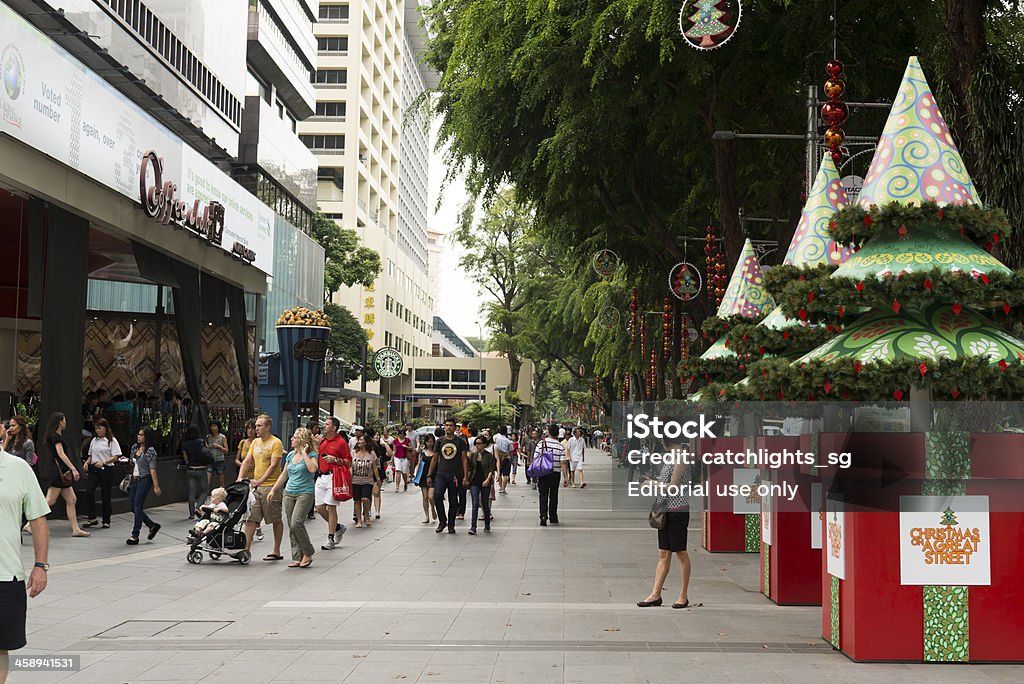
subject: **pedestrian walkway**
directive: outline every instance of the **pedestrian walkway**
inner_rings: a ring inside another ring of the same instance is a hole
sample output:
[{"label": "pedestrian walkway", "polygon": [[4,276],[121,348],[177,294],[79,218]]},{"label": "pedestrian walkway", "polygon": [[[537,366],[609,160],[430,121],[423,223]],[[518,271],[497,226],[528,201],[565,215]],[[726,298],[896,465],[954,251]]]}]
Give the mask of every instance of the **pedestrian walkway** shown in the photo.
[{"label": "pedestrian walkway", "polygon": [[[82,655],[80,673],[12,673],[10,682],[359,682],[586,682],[590,683],[827,681],[832,682],[1015,682],[1024,680],[1024,666],[979,666],[871,665],[853,663],[820,640],[820,608],[773,606],[758,590],[757,555],[706,553],[699,549],[699,517],[694,514],[690,537],[693,560],[689,610],[635,607],[649,593],[657,553],[656,535],[642,514],[611,511],[612,466],[606,454],[592,449],[587,454],[588,488],[561,490],[558,526],[538,527],[537,494],[521,481],[495,502],[494,532],[470,537],[462,520],[456,535],[434,534],[432,525],[423,525],[419,490],[396,493],[385,488],[382,518],[369,529],[349,529],[337,550],[316,552],[312,567],[303,571],[259,560],[270,547],[270,538],[254,547],[254,559],[248,567],[223,560],[187,565],[183,541],[189,529],[184,504],[156,508],[151,515],[164,527],[154,543],[125,547],[131,516],[117,516],[110,530],[97,530],[90,539],[71,539],[66,521],[52,523],[50,587],[29,605],[29,646],[18,655]],[[674,563],[664,596],[672,597],[679,586]],[[317,536],[324,528],[320,520],[307,524]],[[26,536],[25,559],[31,564],[31,545]]]}]

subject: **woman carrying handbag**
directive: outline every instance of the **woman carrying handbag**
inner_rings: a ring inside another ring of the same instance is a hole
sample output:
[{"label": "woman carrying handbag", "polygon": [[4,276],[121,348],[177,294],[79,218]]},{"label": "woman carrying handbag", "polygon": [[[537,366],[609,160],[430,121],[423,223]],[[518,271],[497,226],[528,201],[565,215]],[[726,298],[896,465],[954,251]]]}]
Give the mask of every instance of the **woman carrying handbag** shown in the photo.
[{"label": "woman carrying handbag", "polygon": [[[657,529],[659,554],[652,590],[648,597],[636,603],[641,608],[662,606],[663,602],[661,594],[670,569],[672,553],[677,556],[681,578],[681,587],[677,601],[672,604],[673,609],[683,609],[689,607],[688,588],[691,571],[691,563],[687,549],[687,531],[689,520],[689,501],[686,495],[677,493],[672,495],[671,490],[664,495],[656,498],[649,516],[650,526]],[[674,464],[667,463],[662,465],[655,481],[673,487],[692,484],[693,466],[684,463]],[[665,452],[675,446],[683,449],[683,445],[673,445],[665,444]]]},{"label": "woman carrying handbag", "polygon": [[64,499],[67,517],[71,525],[72,537],[89,537],[90,533],[81,529],[77,520],[77,497],[73,485],[81,479],[81,473],[72,461],[68,447],[63,435],[67,422],[65,414],[58,412],[53,412],[48,419],[44,440],[44,449],[52,458],[53,467],[46,495],[47,504],[52,508],[59,497]]},{"label": "woman carrying handbag", "polygon": [[132,534],[125,542],[129,545],[139,545],[139,536],[143,523],[149,528],[148,539],[153,540],[162,525],[152,520],[145,511],[145,501],[151,489],[159,496],[162,494],[157,477],[157,453],[155,448],[156,434],[153,429],[148,427],[138,430],[137,443],[132,452],[132,472],[128,495],[134,517]]}]

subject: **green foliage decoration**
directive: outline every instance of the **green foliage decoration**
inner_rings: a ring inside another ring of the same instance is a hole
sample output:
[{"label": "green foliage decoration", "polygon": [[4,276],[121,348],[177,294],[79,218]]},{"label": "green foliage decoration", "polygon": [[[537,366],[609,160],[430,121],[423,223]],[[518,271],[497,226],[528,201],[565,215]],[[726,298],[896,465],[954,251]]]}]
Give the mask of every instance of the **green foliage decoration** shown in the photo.
[{"label": "green foliage decoration", "polygon": [[831,237],[839,243],[859,245],[880,232],[895,230],[902,226],[912,226],[918,229],[930,226],[946,229],[953,233],[961,233],[981,245],[996,244],[1014,236],[1005,214],[999,209],[981,207],[976,205],[952,205],[940,206],[934,202],[927,202],[919,206],[892,202],[880,207],[873,205],[867,210],[855,205],[842,209],[834,214],[829,227]]},{"label": "green foliage decoration", "polygon": [[825,400],[848,401],[909,399],[910,388],[931,388],[934,399],[942,401],[1014,399],[1024,395],[1024,365],[1018,360],[1007,362],[1005,366],[993,365],[987,357],[966,357],[956,360],[942,359],[938,361],[914,359],[904,359],[874,363],[862,363],[852,360],[825,362],[817,360],[796,364],[784,359],[765,359],[751,365],[747,383],[727,389],[725,398],[740,400]]}]

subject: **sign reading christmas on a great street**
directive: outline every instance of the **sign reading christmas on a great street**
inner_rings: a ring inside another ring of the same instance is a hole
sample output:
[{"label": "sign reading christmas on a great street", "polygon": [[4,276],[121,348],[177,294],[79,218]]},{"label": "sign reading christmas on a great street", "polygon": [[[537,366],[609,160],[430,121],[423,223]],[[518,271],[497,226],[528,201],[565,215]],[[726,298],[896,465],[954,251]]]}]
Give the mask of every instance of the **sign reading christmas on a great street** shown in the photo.
[{"label": "sign reading christmas on a great street", "polygon": [[901,585],[991,585],[990,556],[989,500],[987,496],[900,496],[900,557]]}]

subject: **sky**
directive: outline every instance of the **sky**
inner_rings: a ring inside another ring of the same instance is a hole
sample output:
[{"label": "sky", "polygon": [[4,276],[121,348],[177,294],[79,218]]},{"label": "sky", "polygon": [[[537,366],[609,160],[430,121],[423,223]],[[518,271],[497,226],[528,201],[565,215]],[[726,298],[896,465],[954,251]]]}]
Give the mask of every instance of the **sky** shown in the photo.
[{"label": "sky", "polygon": [[[446,239],[442,244],[439,291],[436,314],[446,321],[451,328],[464,337],[480,335],[477,322],[481,320],[479,313],[485,300],[478,288],[458,265],[459,257],[458,247]],[[450,182],[441,195],[441,185],[446,173],[442,153],[432,152],[430,160],[429,182],[430,202],[428,209],[430,213],[429,226],[446,234],[453,229],[461,209],[468,198],[461,177]],[[436,138],[437,126],[436,121],[431,131],[431,146]],[[439,195],[442,201],[438,207]]]}]

